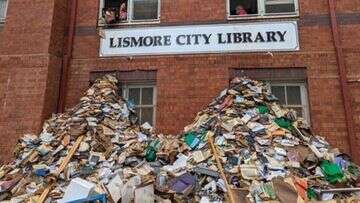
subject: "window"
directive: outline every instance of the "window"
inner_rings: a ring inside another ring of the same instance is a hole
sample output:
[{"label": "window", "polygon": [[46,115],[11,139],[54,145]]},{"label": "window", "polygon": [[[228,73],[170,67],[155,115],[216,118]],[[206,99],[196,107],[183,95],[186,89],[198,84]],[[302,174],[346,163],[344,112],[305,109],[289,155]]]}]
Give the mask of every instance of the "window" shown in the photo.
[{"label": "window", "polygon": [[4,22],[6,17],[7,5],[7,0],[0,0],[0,22]]},{"label": "window", "polygon": [[264,67],[262,68],[238,68],[230,69],[230,79],[237,77],[246,77],[268,83],[271,91],[279,100],[280,104],[288,108],[291,108],[297,111],[298,115],[302,117],[306,120],[309,125],[311,125],[310,118],[309,106],[306,81],[307,81],[307,72],[306,68],[296,67],[298,68],[270,68]]},{"label": "window", "polygon": [[146,20],[150,19],[151,20],[158,19],[158,0],[133,0],[132,19],[135,20]]},{"label": "window", "polygon": [[159,15],[160,9],[160,0],[101,0],[100,10],[101,16],[100,24],[112,24],[125,23],[148,22],[157,22],[161,16]]},{"label": "window", "polygon": [[296,11],[295,4],[295,0],[265,0],[265,13],[269,14],[278,13],[293,13]]},{"label": "window", "polygon": [[256,17],[271,17],[275,16],[294,15],[298,15],[298,0],[228,0],[228,10],[229,18]]},{"label": "window", "polygon": [[142,124],[146,122],[147,122],[153,126],[154,126],[155,122],[155,111],[156,101],[155,97],[156,93],[156,89],[154,85],[125,85],[127,86],[123,86],[123,94],[124,98],[125,98],[135,106],[135,109],[139,119],[139,123]]},{"label": "window", "polygon": [[137,70],[121,71],[111,70],[109,71],[94,71],[90,72],[89,85],[93,84],[97,78],[103,77],[104,75],[111,74],[116,77],[119,82],[118,85],[118,93],[123,96],[123,98],[127,99],[130,103],[134,105],[137,114],[139,118],[139,123],[142,124],[147,122],[153,126],[155,126],[156,116],[156,86],[157,70]]},{"label": "window", "polygon": [[302,117],[306,120],[308,124],[310,124],[309,111],[308,104],[307,91],[305,83],[282,83],[270,82],[271,90],[272,94],[274,94],[279,100],[280,104],[284,106],[285,107],[293,109],[297,112],[297,115]]},{"label": "window", "polygon": [[258,4],[257,0],[230,0],[230,15],[235,16],[242,16],[257,15],[258,13]]}]

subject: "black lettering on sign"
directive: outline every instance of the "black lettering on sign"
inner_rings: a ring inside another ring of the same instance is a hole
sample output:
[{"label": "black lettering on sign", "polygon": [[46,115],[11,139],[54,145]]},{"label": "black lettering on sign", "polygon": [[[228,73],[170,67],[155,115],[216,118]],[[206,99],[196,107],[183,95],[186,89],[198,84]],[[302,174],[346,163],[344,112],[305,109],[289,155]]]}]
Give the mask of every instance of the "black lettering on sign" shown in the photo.
[{"label": "black lettering on sign", "polygon": [[123,47],[129,47],[130,45],[130,38],[129,37],[125,37],[123,40]]},{"label": "black lettering on sign", "polygon": [[187,45],[191,45],[191,35],[186,35],[187,41]]},{"label": "black lettering on sign", "polygon": [[245,43],[250,42],[250,43],[254,41],[251,39],[252,35],[252,33],[248,32],[244,32],[243,35],[243,39],[244,37],[243,42]]},{"label": "black lettering on sign", "polygon": [[234,43],[241,43],[242,41],[242,34],[240,33],[233,33],[233,39]]},{"label": "black lettering on sign", "polygon": [[162,41],[161,43],[162,37],[160,36],[155,36],[154,38],[154,42],[153,46],[162,46]]},{"label": "black lettering on sign", "polygon": [[232,38],[231,40],[232,33],[227,33],[227,41],[228,45],[230,43],[232,43]]},{"label": "black lettering on sign", "polygon": [[120,47],[121,49],[122,45],[122,38],[118,38],[118,43],[117,47]]},{"label": "black lettering on sign", "polygon": [[270,31],[265,33],[267,34],[267,42],[277,42],[276,37],[275,39],[276,32]]},{"label": "black lettering on sign", "polygon": [[224,41],[222,36],[224,35],[221,33],[216,34],[218,35],[218,44],[224,44],[227,42],[225,41]]},{"label": "black lettering on sign", "polygon": [[178,35],[176,41],[178,45],[185,45],[185,42],[180,41],[182,37],[183,38],[187,37],[184,35],[183,35],[179,35],[179,37]]},{"label": "black lettering on sign", "polygon": [[265,41],[261,33],[259,31],[254,42],[265,42]]},{"label": "black lettering on sign", "polygon": [[131,43],[130,47],[142,47],[143,45],[143,37],[137,37],[139,38],[133,37],[131,37]]},{"label": "black lettering on sign", "polygon": [[287,31],[284,31],[283,33],[280,31],[275,32],[278,34],[280,38],[280,42],[284,42],[285,40],[285,35]]},{"label": "black lettering on sign", "polygon": [[194,46],[195,45],[199,45],[199,38],[203,35],[199,34],[194,34],[191,36],[195,38]]},{"label": "black lettering on sign", "polygon": [[207,34],[202,34],[202,35],[205,40],[205,44],[209,44],[210,43],[210,39],[212,34],[206,35]]},{"label": "black lettering on sign", "polygon": [[167,35],[163,36],[164,38],[164,46],[171,46],[171,35]]},{"label": "black lettering on sign", "polygon": [[114,38],[110,38],[110,48],[115,48],[117,46],[115,45],[114,44]]},{"label": "black lettering on sign", "polygon": [[154,40],[153,39],[151,36],[148,36],[144,38],[144,45],[147,47],[152,45]]}]

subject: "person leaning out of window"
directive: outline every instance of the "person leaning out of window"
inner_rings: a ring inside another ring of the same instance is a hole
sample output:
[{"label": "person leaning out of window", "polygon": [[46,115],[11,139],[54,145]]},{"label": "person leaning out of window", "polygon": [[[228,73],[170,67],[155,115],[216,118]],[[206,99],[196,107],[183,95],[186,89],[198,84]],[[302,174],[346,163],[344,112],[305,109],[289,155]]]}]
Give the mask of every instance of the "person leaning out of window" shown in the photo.
[{"label": "person leaning out of window", "polygon": [[127,8],[125,3],[123,3],[120,5],[119,14],[119,19],[122,21],[127,20]]},{"label": "person leaning out of window", "polygon": [[104,14],[105,23],[108,24],[112,24],[118,22],[119,20],[122,21],[126,21],[127,19],[127,10],[126,3],[121,3],[119,8],[115,8],[109,7],[111,8],[106,8]]},{"label": "person leaning out of window", "polygon": [[236,15],[241,16],[247,15],[248,14],[244,7],[245,6],[239,5],[237,6],[236,7]]},{"label": "person leaning out of window", "polygon": [[116,9],[112,8],[107,8],[106,10],[105,8],[104,15],[104,19],[106,24],[109,24],[116,23],[116,17],[117,19],[116,13]]}]

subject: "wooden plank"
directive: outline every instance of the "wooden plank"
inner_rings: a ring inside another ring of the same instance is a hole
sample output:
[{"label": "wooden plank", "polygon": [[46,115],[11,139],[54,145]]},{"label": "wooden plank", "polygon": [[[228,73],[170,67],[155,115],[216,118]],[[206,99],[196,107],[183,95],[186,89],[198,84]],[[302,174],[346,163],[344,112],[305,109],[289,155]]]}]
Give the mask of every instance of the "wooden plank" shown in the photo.
[{"label": "wooden plank", "polygon": [[45,189],[37,201],[39,203],[43,203],[46,199],[51,190],[54,185],[53,182],[52,184],[45,188]]},{"label": "wooden plank", "polygon": [[208,132],[207,136],[209,145],[210,145],[212,152],[212,153],[215,158],[217,165],[218,170],[219,168],[220,174],[225,183],[225,185],[227,189],[227,193],[229,198],[229,202],[232,203],[236,203],[235,200],[232,190],[232,189],[228,183],[226,176],[221,163],[220,160],[218,152],[216,147],[214,144],[213,138],[213,134],[212,132]]},{"label": "wooden plank", "polygon": [[79,136],[76,141],[72,148],[71,148],[69,152],[62,162],[60,166],[55,174],[55,177],[58,177],[62,171],[63,171],[70,161],[72,157],[73,156],[80,145],[84,137],[84,135],[80,136]]},{"label": "wooden plank", "polygon": [[[75,153],[80,145],[84,137],[84,135],[78,137],[75,143],[70,150],[67,155],[63,160],[57,171],[55,172],[54,177],[57,178],[65,168],[68,164]],[[45,189],[41,195],[37,202],[39,203],[43,203],[46,199],[51,190],[54,185],[54,182],[47,187]]]}]

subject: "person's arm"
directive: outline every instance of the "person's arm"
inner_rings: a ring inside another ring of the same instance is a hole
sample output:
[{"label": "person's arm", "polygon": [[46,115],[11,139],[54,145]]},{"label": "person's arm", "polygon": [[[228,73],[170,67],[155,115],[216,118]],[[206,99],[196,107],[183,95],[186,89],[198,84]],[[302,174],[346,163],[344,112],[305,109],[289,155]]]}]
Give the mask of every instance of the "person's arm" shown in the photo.
[{"label": "person's arm", "polygon": [[110,24],[115,22],[116,21],[116,17],[115,12],[109,9],[108,8],[105,12],[105,16],[104,16],[106,24]]},{"label": "person's arm", "polygon": [[119,16],[121,21],[122,20],[126,20],[127,18],[127,11],[126,4],[124,3],[122,3],[120,7]]}]

